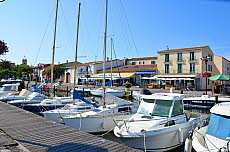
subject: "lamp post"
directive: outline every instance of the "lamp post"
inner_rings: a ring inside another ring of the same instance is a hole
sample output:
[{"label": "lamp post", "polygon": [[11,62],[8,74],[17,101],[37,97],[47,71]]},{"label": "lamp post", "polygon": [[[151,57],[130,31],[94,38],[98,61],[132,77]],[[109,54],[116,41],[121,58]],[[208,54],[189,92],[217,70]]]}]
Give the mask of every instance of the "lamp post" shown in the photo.
[{"label": "lamp post", "polygon": [[[205,62],[206,68],[206,72],[207,74],[208,69],[208,65],[207,64],[209,60],[210,57],[206,56],[207,57],[203,57],[203,61]],[[208,79],[208,75],[206,74],[206,94],[207,96],[207,91]]]}]

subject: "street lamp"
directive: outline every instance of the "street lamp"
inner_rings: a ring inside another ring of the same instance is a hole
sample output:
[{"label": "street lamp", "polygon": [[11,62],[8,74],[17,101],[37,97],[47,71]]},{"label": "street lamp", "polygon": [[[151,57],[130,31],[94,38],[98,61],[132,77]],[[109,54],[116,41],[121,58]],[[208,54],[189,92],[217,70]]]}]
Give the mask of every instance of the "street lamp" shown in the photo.
[{"label": "street lamp", "polygon": [[204,63],[205,61],[206,69],[206,77],[205,75],[206,79],[206,96],[207,94],[207,90],[208,80],[208,76],[207,71],[208,73],[208,67],[207,63],[208,63],[210,57],[208,56],[204,57],[203,58]]}]

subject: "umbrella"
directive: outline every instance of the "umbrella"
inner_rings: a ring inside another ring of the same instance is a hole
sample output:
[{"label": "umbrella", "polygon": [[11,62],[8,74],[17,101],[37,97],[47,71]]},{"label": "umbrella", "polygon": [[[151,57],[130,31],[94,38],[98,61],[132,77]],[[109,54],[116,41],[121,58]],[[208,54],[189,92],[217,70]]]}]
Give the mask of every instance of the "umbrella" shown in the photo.
[{"label": "umbrella", "polygon": [[223,81],[230,80],[230,76],[223,74],[220,74],[213,76],[208,79],[213,81],[214,80],[222,80]]}]

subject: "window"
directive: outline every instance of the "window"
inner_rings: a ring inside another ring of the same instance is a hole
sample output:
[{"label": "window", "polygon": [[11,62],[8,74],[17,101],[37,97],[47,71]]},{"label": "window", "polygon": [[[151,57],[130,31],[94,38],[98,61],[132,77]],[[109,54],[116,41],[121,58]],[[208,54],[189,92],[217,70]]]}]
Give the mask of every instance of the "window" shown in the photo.
[{"label": "window", "polygon": [[182,64],[178,64],[178,73],[182,73]]},{"label": "window", "polygon": [[144,64],[145,64],[144,60],[143,63]]},{"label": "window", "polygon": [[208,65],[208,71],[211,71],[210,65]]},{"label": "window", "polygon": [[211,54],[210,60],[213,61],[213,56]]},{"label": "window", "polygon": [[177,61],[181,62],[182,60],[182,53],[177,53]]},{"label": "window", "polygon": [[139,66],[141,63],[142,62],[139,62]]},{"label": "window", "polygon": [[195,53],[194,52],[190,52],[190,61],[194,61],[195,59]]},{"label": "window", "polygon": [[169,100],[171,101],[167,100],[156,100],[154,108],[151,115],[153,116],[157,116],[168,117],[170,112],[170,107],[171,109],[172,103],[174,101]]},{"label": "window", "polygon": [[169,64],[165,64],[165,73],[169,73]]},{"label": "window", "polygon": [[151,64],[156,64],[156,62],[155,61],[151,61]]},{"label": "window", "polygon": [[172,116],[182,115],[183,113],[183,105],[181,100],[175,100],[173,109],[171,117]]},{"label": "window", "polygon": [[169,54],[165,54],[165,62],[169,62]]},{"label": "window", "polygon": [[132,65],[136,65],[136,62],[132,62]]},{"label": "window", "polygon": [[190,73],[195,73],[195,64],[193,63],[191,64],[190,65]]}]

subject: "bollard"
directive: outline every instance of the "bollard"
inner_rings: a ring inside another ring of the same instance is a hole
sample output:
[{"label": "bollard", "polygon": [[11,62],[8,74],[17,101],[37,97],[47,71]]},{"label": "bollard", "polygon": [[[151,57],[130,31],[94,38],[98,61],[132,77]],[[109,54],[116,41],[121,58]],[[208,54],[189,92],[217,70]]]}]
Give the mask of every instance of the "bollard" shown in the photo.
[{"label": "bollard", "polygon": [[67,89],[66,94],[68,98],[68,87],[67,85]]},{"label": "bollard", "polygon": [[53,97],[55,97],[56,89],[55,90],[55,86],[54,84],[53,91]]},{"label": "bollard", "polygon": [[183,94],[183,90],[181,88],[181,94]]},{"label": "bollard", "polygon": [[220,103],[218,100],[218,96],[215,96],[215,102],[216,104]]}]

